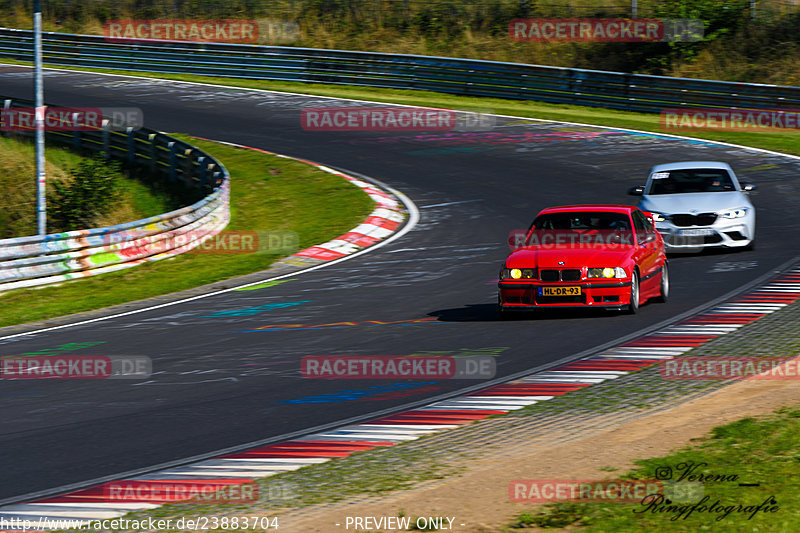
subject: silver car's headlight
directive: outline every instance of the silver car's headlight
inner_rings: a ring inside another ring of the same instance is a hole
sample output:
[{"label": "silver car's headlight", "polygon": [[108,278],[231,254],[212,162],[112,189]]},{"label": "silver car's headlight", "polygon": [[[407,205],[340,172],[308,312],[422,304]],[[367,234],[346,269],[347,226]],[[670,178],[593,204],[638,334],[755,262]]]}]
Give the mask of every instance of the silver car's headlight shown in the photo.
[{"label": "silver car's headlight", "polygon": [[727,210],[720,213],[720,216],[725,219],[732,219],[741,218],[746,216],[748,210],[744,207]]},{"label": "silver car's headlight", "polygon": [[668,216],[664,214],[656,212],[651,211],[652,216],[654,221],[657,222],[663,222],[667,220]]}]

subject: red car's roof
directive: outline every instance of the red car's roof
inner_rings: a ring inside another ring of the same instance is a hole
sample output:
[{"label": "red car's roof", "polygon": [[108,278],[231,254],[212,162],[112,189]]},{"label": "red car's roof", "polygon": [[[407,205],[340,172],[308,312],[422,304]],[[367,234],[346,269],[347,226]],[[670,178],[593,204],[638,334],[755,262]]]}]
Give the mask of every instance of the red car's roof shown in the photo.
[{"label": "red car's roof", "polygon": [[585,204],[583,205],[573,205],[552,207],[543,209],[540,214],[559,212],[606,212],[629,213],[638,207],[627,205],[601,204]]}]

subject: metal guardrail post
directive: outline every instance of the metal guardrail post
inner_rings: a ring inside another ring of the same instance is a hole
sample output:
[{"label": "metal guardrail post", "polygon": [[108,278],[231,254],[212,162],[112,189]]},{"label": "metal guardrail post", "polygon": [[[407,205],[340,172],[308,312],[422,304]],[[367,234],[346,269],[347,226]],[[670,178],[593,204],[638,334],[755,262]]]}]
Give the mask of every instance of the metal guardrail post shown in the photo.
[{"label": "metal guardrail post", "polygon": [[623,97],[625,101],[624,106],[626,110],[631,111],[631,101],[634,100],[630,97],[631,79],[631,74],[626,73],[624,77],[624,82]]},{"label": "metal guardrail post", "polygon": [[[74,148],[79,149],[81,146],[81,132],[76,126],[73,131],[73,144]],[[79,115],[80,114],[76,112],[72,114],[72,123],[74,127],[77,124]]]},{"label": "metal guardrail post", "polygon": [[127,153],[128,161],[132,163],[135,161],[135,135],[134,131],[132,127],[127,127],[126,131],[127,135]]},{"label": "metal guardrail post", "polygon": [[[4,100],[3,109],[3,121],[4,125],[7,118],[7,114],[6,116],[7,111],[11,108],[12,100],[10,99],[6,99]],[[9,137],[9,132],[4,130],[1,134],[5,137]]]},{"label": "metal guardrail post", "polygon": [[106,159],[110,159],[110,135],[108,127],[109,123],[109,119],[102,119],[102,137],[104,157]]},{"label": "metal guardrail post", "polygon": [[198,177],[202,185],[206,186],[207,178],[207,171],[206,156],[201,156],[197,158],[198,168]]},{"label": "metal guardrail post", "polygon": [[177,159],[176,144],[173,140],[167,144],[169,151],[169,178],[170,182],[174,182],[177,178],[176,174],[177,168]]},{"label": "metal guardrail post", "polygon": [[192,182],[194,174],[193,169],[192,152],[192,148],[188,148],[183,151],[184,159],[182,169],[182,173],[183,181],[188,184]]},{"label": "metal guardrail post", "polygon": [[148,135],[149,147],[149,163],[150,171],[154,172],[157,166],[157,133],[152,133]]}]

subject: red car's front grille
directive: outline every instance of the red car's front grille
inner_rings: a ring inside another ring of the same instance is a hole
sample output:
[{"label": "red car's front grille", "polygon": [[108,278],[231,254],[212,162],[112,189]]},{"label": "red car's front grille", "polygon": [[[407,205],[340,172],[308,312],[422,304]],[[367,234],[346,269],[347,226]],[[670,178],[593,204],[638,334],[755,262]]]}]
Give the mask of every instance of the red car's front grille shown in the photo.
[{"label": "red car's front grille", "polygon": [[552,269],[548,270],[540,270],[540,280],[544,282],[573,281],[580,281],[581,277],[581,269],[565,269],[559,270]]}]

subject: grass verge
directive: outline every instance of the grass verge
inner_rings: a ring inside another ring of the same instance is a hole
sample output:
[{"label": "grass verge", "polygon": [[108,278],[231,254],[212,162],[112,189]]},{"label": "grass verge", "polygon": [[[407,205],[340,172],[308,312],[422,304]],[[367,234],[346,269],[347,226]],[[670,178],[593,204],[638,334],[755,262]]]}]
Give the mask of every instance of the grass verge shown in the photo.
[{"label": "grass verge", "polygon": [[[632,504],[564,503],[547,504],[538,510],[521,513],[506,529],[510,532],[531,528],[549,529],[573,526],[570,531],[603,532],[633,532],[648,531],[671,532],[690,532],[716,529],[728,532],[775,531],[788,532],[798,530],[795,512],[800,502],[796,481],[800,475],[800,405],[780,409],[773,415],[760,418],[749,417],[714,429],[702,442],[666,456],[638,461],[639,467],[621,477],[629,479],[652,479],[666,468],[673,469],[673,479],[690,471],[684,480],[694,476],[723,476],[702,482],[702,492],[687,501],[655,504],[651,501]],[[754,509],[766,501],[768,511]]]},{"label": "grass verge", "polygon": [[[10,238],[36,234],[35,200],[36,196],[35,179],[35,148],[30,139],[24,138],[0,137],[0,159],[3,171],[0,175],[0,238]],[[120,176],[117,181],[120,194],[109,213],[101,216],[95,221],[97,226],[107,226],[144,218],[172,210],[177,207],[170,196],[149,186],[139,180]],[[52,193],[52,185],[54,181],[65,183],[73,179],[70,171],[89,156],[48,144],[46,151],[46,165],[45,170],[48,181],[48,193]],[[56,231],[50,222],[49,226],[50,232]]]},{"label": "grass verge", "polygon": [[[434,107],[526,117],[544,120],[572,122],[618,128],[632,129],[662,134],[671,134],[755,147],[800,156],[800,130],[731,132],[708,130],[665,130],[661,128],[659,115],[571,105],[550,104],[541,102],[458,96],[426,91],[405,90],[262,80],[241,80],[181,74],[136,72],[130,71],[68,67],[61,65],[47,65],[56,68],[66,68],[70,70],[116,74],[182,81],[206,83],[236,87],[278,91],[410,105]],[[26,62],[0,58],[1,63],[30,65]]]},{"label": "grass verge", "polygon": [[[329,240],[347,231],[363,220],[373,208],[373,203],[365,193],[341,178],[306,164],[250,150],[231,147],[182,135],[175,135],[221,160],[231,174],[231,221],[226,230],[289,230],[298,233],[300,249]],[[266,252],[244,254],[208,254],[190,253],[118,272],[42,288],[10,291],[0,295],[0,327],[95,309],[174,292],[268,268],[280,256]]]}]

